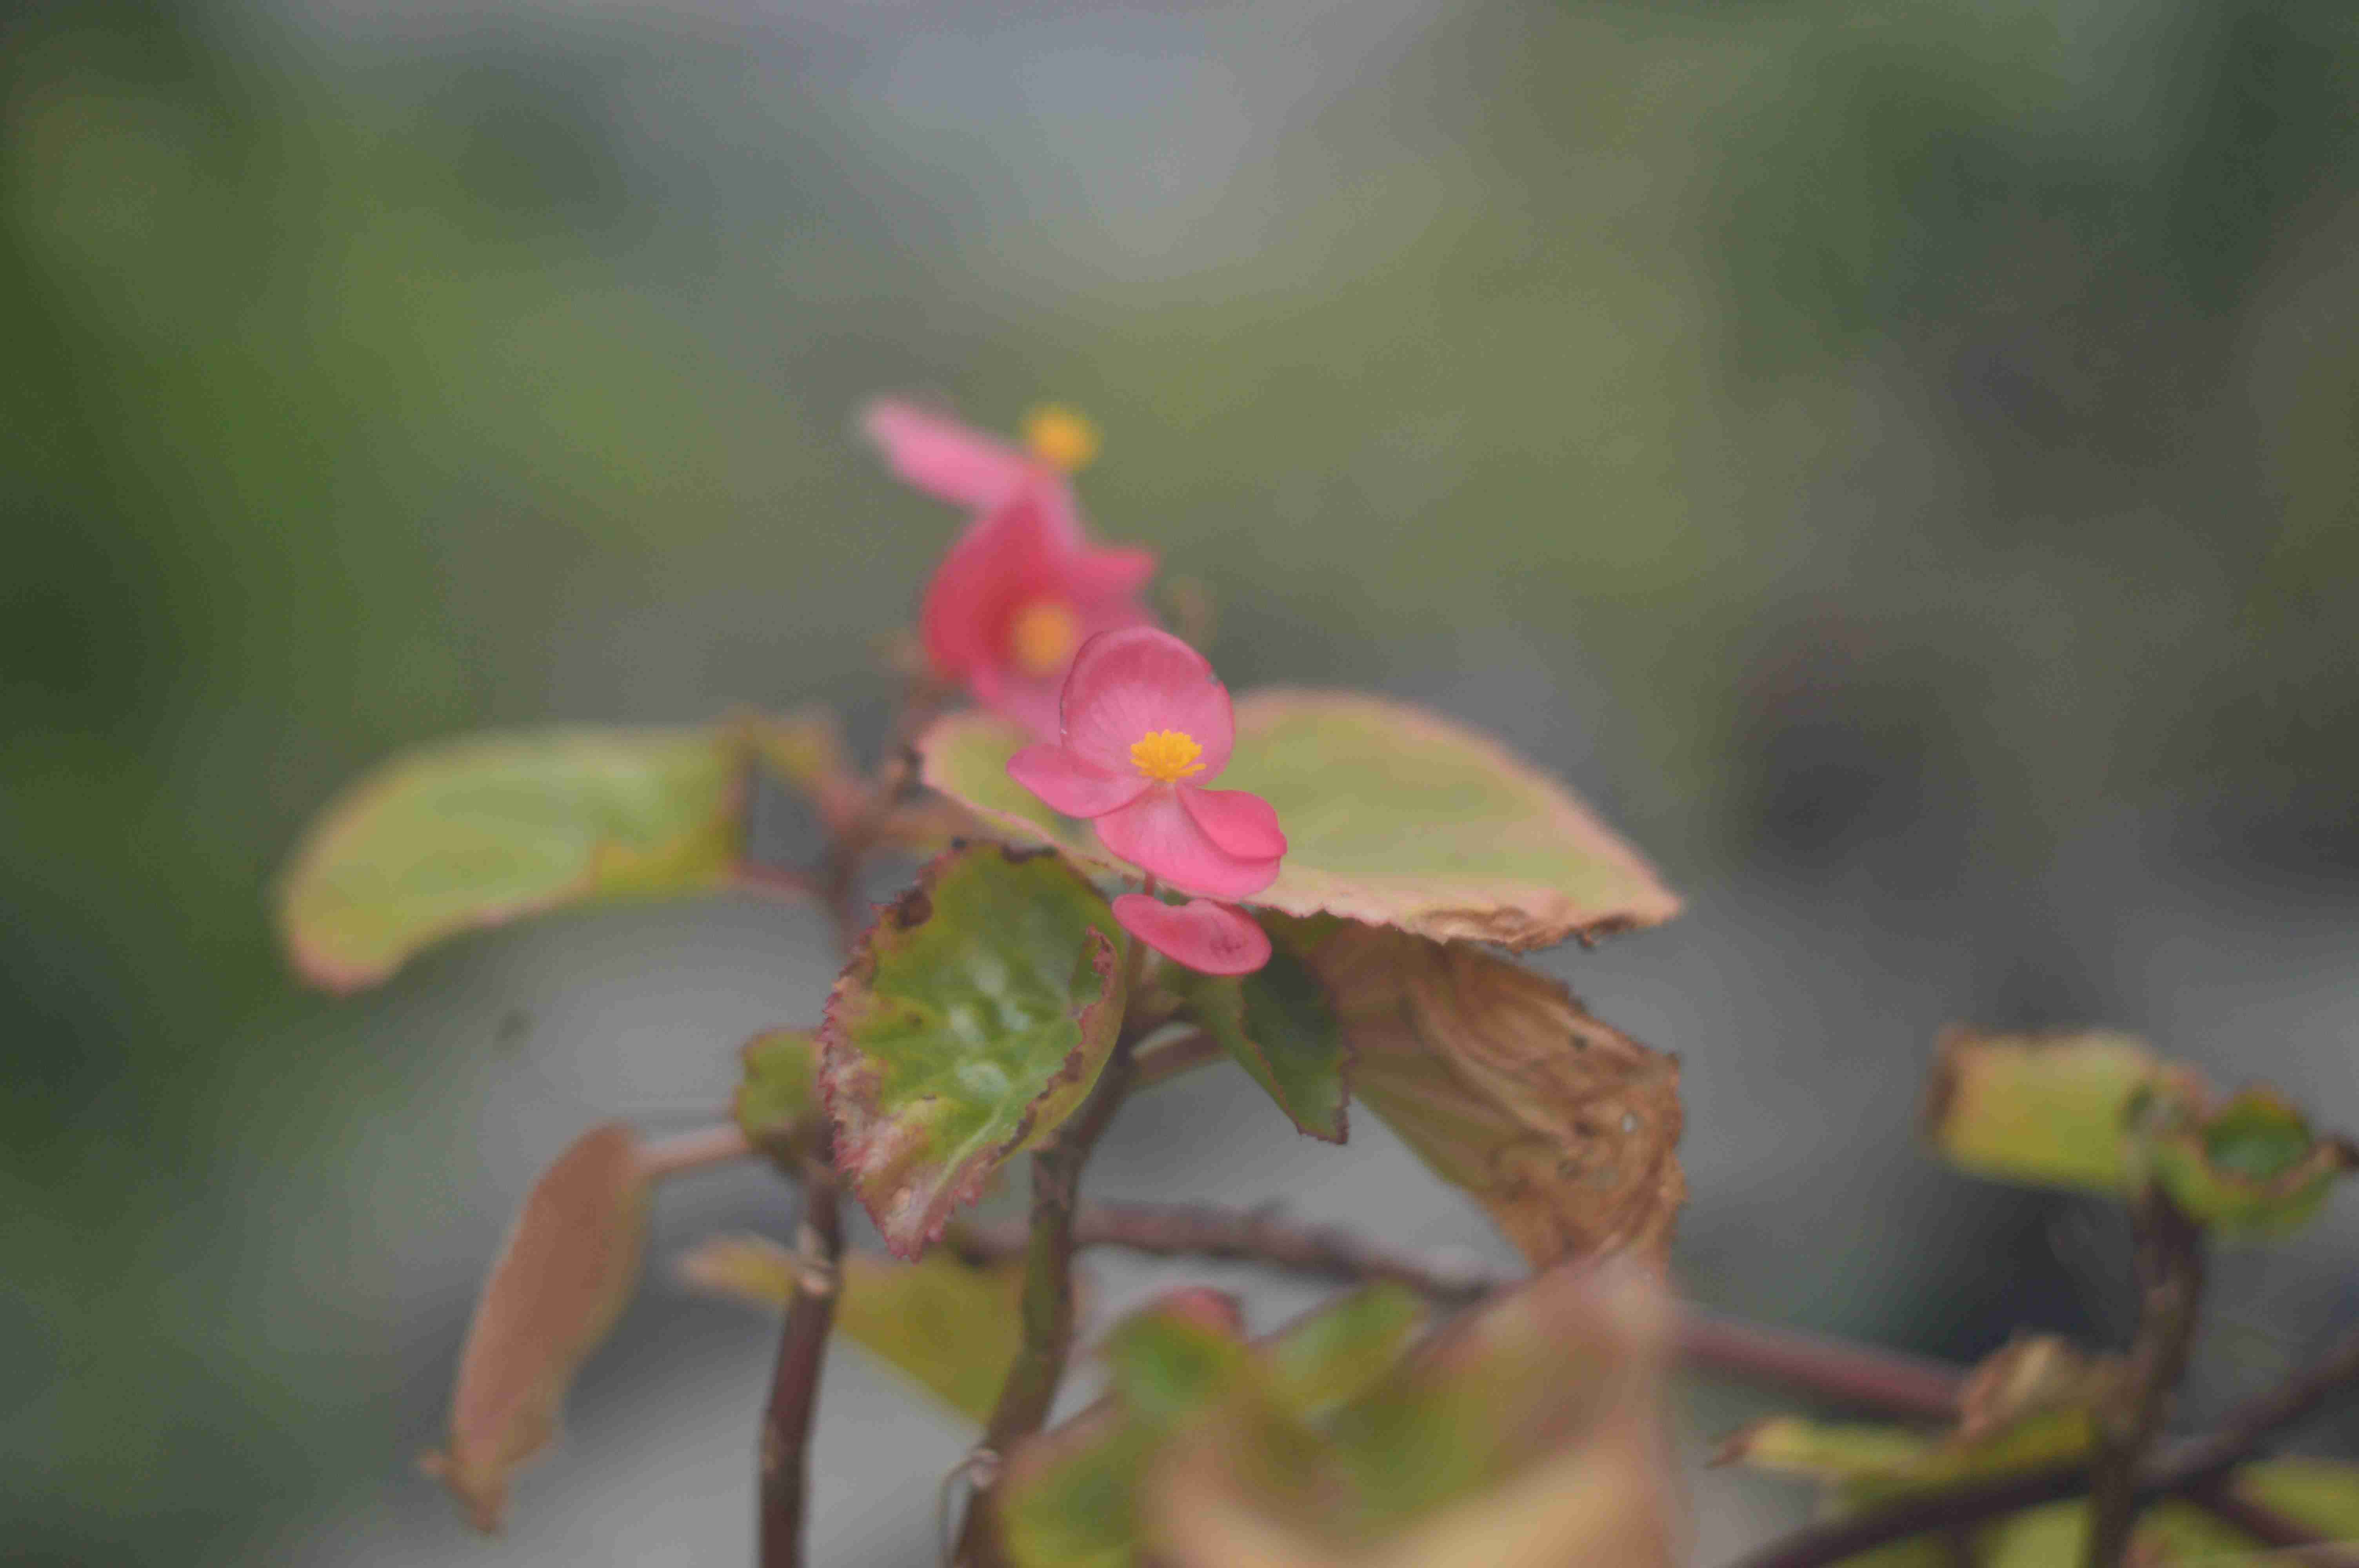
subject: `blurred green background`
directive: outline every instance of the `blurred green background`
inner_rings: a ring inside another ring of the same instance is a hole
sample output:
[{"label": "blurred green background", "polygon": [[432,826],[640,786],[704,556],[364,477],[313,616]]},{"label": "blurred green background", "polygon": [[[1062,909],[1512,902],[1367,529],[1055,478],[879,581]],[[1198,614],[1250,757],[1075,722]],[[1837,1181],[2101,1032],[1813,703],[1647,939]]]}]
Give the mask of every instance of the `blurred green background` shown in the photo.
[{"label": "blurred green background", "polygon": [[[1079,404],[1106,432],[1082,495],[1103,533],[1154,544],[1219,603],[1214,656],[1231,681],[1367,685],[1458,711],[1566,773],[1695,898],[1678,925],[1557,963],[1603,1013],[1690,1064],[1690,1288],[1723,1304],[1972,1356],[2024,1317],[2102,1336],[2120,1326],[2106,1218],[1945,1177],[1913,1151],[1908,1114],[1938,1024],[2111,1021],[2359,1120],[2359,15],[2343,0],[1451,5],[1427,0],[1105,7],[1038,0],[542,5],[13,0],[0,28],[0,1557],[30,1563],[659,1560],[607,1536],[475,1548],[404,1462],[429,1442],[471,1287],[525,1174],[596,1114],[692,1119],[725,1094],[735,1038],[809,1013],[828,976],[821,925],[776,909],[618,913],[460,944],[351,1003],[301,994],[271,949],[266,885],[307,815],[386,751],[472,725],[703,718],[734,705],[836,700],[873,736],[889,687],[878,653],[956,520],[886,482],[850,421],[876,391],[933,394],[1002,428],[1042,397]],[[706,1475],[738,1474],[766,1331],[655,1291],[585,1390],[557,1470],[606,1455],[597,1506],[639,1518],[675,1491],[648,1411],[677,1353],[726,1397]],[[2352,1306],[2356,1228],[2343,1212],[2303,1241],[2227,1269],[2220,1381],[2259,1376]],[[1166,1114],[1113,1180],[1200,1191],[1205,1152]],[[690,1497],[681,1524],[744,1540],[743,1491]],[[845,1445],[821,1506],[896,1495]],[[898,1407],[846,1371],[845,1444]],[[1706,1498],[1708,1544],[1790,1500]],[[881,1560],[930,1561],[906,1489]],[[1436,1196],[1424,1236],[1480,1249],[1481,1227]],[[696,1211],[776,1224],[779,1201],[751,1186]],[[1312,1164],[1234,1165],[1313,1205]]]}]

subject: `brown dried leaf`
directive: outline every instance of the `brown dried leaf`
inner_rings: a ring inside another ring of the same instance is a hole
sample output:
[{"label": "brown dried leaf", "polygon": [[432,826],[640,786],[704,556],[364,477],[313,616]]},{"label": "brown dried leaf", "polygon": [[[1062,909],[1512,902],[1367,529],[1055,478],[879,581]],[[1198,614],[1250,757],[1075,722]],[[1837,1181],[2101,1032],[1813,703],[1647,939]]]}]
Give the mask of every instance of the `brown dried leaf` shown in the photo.
[{"label": "brown dried leaf", "polygon": [[1384,929],[1339,922],[1324,935],[1309,934],[1304,948],[1335,1000],[1353,1054],[1353,1088],[1438,1174],[1473,1194],[1537,1269],[1566,1258],[1625,1252],[1660,1266],[1687,1190],[1675,1149],[1682,1129],[1678,1058],[1650,1050],[1586,1013],[1560,982],[1471,946],[1440,944]]},{"label": "brown dried leaf", "polygon": [[553,1438],[565,1392],[578,1366],[609,1332],[638,1279],[646,1233],[647,1187],[633,1131],[612,1122],[584,1132],[535,1181],[480,1297],[463,1349],[452,1402],[448,1447],[422,1457],[419,1466],[450,1487],[480,1531],[497,1532],[504,1518],[509,1476]]}]

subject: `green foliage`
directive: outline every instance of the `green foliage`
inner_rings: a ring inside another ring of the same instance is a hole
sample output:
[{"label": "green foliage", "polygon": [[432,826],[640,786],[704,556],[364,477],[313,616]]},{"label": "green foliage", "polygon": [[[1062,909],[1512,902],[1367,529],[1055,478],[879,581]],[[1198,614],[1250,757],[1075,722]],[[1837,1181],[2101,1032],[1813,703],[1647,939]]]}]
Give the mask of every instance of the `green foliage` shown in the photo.
[{"label": "green foliage", "polygon": [[1941,1040],[1926,1108],[1927,1133],[1944,1156],[1963,1169],[1996,1179],[2127,1197],[2151,1179],[2182,1212],[2199,1223],[2255,1230],[2280,1230],[2299,1225],[2317,1212],[2334,1179],[2359,1165],[2359,1152],[2346,1140],[2314,1133],[2302,1111],[2273,1090],[2253,1087],[2220,1101],[2198,1074],[2161,1059],[2134,1038],[2099,1032],[2044,1036],[1987,1035],[1956,1028]]},{"label": "green foliage", "polygon": [[741,1047],[742,1076],[732,1100],[732,1116],[746,1138],[775,1160],[792,1161],[808,1150],[818,1129],[820,1108],[817,1090],[818,1039],[815,1031],[783,1029],[759,1033]]},{"label": "green foliage", "polygon": [[[1016,1308],[1023,1271],[1015,1261],[976,1265],[940,1249],[911,1263],[853,1252],[840,1261],[834,1328],[973,1422],[986,1421],[1018,1346],[1020,1333]],[[782,1309],[791,1303],[798,1285],[797,1261],[789,1250],[762,1237],[725,1236],[708,1238],[679,1260],[679,1273],[696,1289],[766,1308]]]},{"label": "green foliage", "polygon": [[560,730],[465,739],[396,758],[352,787],[315,825],[289,871],[281,897],[281,929],[297,967],[315,983],[344,990],[381,981],[416,951],[457,932],[603,898],[702,892],[722,886],[738,855],[745,749],[737,729],[714,727],[668,730]]},{"label": "green foliage", "polygon": [[1291,936],[1298,923],[1265,916],[1272,940],[1272,958],[1261,968],[1240,978],[1181,974],[1192,1016],[1267,1093],[1300,1131],[1338,1144],[1346,1141],[1349,1094],[1343,1036],[1333,1003],[1315,972],[1293,948]]},{"label": "green foliage", "polygon": [[[1438,939],[1472,938],[1523,948],[1662,923],[1680,904],[1642,858],[1560,786],[1491,741],[1422,709],[1364,696],[1274,690],[1248,693],[1235,700],[1236,746],[1217,786],[1252,791],[1270,801],[1289,840],[1277,881],[1248,903],[1298,917],[1331,913]],[[962,714],[937,722],[920,741],[926,782],[1023,841],[1052,843],[1085,867],[1116,869],[1085,826],[1065,822],[1006,776],[1006,762],[1027,740],[1012,724],[985,715]]]},{"label": "green foliage", "polygon": [[928,864],[916,888],[880,915],[832,993],[821,1034],[821,1084],[834,1127],[834,1156],[897,1254],[910,1258],[939,1234],[954,1208],[973,1199],[1003,1162],[1054,1132],[1093,1087],[1120,1027],[1125,1000],[1118,957],[1125,943],[1103,899],[1059,857],[984,844],[953,850]]},{"label": "green foliage", "polygon": [[1541,1561],[1579,1545],[1631,1563],[1661,1559],[1665,1498],[1657,1487],[1651,1393],[1662,1322],[1644,1289],[1603,1290],[1597,1281],[1561,1272],[1492,1303],[1406,1361],[1396,1358],[1419,1316],[1414,1303],[1383,1286],[1353,1294],[1263,1343],[1249,1343],[1198,1293],[1134,1317],[1108,1338],[1114,1401],[1019,1449],[1001,1487],[1006,1545],[1022,1568],[1068,1568],[1152,1559],[1191,1565],[1356,1562],[1358,1551],[1390,1552],[1380,1560],[1472,1568],[1504,1561]]}]

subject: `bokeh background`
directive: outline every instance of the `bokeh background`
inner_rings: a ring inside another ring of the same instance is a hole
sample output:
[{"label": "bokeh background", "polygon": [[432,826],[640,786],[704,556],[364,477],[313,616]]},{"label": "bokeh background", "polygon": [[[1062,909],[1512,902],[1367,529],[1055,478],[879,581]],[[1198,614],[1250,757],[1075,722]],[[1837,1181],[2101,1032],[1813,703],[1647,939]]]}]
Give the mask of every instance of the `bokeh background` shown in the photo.
[{"label": "bokeh background", "polygon": [[[2359,16],[2343,0],[1804,0],[1632,5],[810,0],[13,0],[0,10],[0,1557],[34,1563],[744,1562],[768,1325],[651,1279],[496,1543],[476,1543],[408,1461],[433,1440],[472,1287],[530,1172],[586,1121],[619,1113],[660,1132],[710,1119],[746,1033],[812,1017],[831,971],[822,921],[772,903],[614,911],[462,941],[341,1004],[290,984],[267,934],[267,885],[303,819],[374,758],[462,728],[545,720],[667,720],[832,699],[873,739],[891,687],[879,653],[956,519],[886,481],[850,420],[881,389],[942,396],[992,426],[1049,396],[1092,412],[1106,439],[1082,495],[1104,533],[1155,545],[1219,605],[1213,655],[1232,681],[1366,685],[1462,714],[1566,774],[1693,899],[1673,926],[1549,960],[1604,1017],[1687,1059],[1693,1188],[1679,1264],[1700,1300],[1962,1357],[2024,1321],[2107,1340],[2124,1327],[2123,1240],[2109,1216],[1947,1175],[1915,1146],[1912,1105],[1940,1024],[2113,1022],[2359,1122]],[[1234,1075],[1209,1075],[1128,1112],[1094,1178],[1106,1193],[1275,1200],[1441,1253],[1497,1261],[1502,1245],[1370,1122],[1342,1154],[1304,1143]],[[930,1563],[934,1485],[965,1438],[885,1375],[838,1354],[820,1456],[821,1561]],[[2271,1375],[2359,1309],[2359,1215],[2349,1198],[2296,1243],[2230,1256],[2192,1411]],[[786,1232],[791,1201],[755,1173],[701,1176],[663,1197],[658,1258],[717,1225]],[[1704,1560],[1800,1514],[1799,1489],[1712,1474],[1695,1489]],[[1699,1385],[1682,1408],[1694,1447],[1761,1401]],[[1102,1265],[1109,1310],[1165,1276]]]}]

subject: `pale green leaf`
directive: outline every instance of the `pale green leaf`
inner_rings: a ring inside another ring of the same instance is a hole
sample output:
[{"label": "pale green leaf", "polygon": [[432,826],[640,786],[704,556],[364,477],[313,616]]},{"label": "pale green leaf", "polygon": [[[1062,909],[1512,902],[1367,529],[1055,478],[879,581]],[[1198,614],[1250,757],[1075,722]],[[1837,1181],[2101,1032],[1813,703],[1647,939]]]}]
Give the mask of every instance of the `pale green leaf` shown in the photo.
[{"label": "pale green leaf", "polygon": [[394,758],[355,784],[312,826],[279,892],[280,927],[297,969],[316,984],[348,990],[380,981],[418,951],[452,934],[596,899],[700,892],[723,886],[740,850],[745,741],[737,728],[637,730],[574,728],[466,738]]}]

